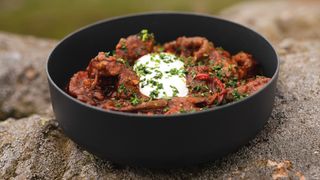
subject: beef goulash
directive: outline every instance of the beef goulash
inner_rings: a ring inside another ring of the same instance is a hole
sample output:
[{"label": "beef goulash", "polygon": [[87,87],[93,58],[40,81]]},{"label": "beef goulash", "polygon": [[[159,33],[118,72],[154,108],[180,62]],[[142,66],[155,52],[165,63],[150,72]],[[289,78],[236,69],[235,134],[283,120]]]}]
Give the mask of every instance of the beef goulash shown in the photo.
[{"label": "beef goulash", "polygon": [[249,53],[242,52],[232,55],[227,51],[220,47],[215,47],[214,44],[204,37],[179,37],[175,40],[162,45],[156,43],[154,35],[143,29],[140,33],[120,39],[113,52],[99,52],[97,56],[92,59],[85,70],[79,71],[72,76],[66,88],[68,94],[85,103],[108,110],[152,115],[155,114],[173,114],[199,111],[218,106],[239,100],[248,96],[260,89],[270,80],[270,78],[262,76],[257,63]]}]

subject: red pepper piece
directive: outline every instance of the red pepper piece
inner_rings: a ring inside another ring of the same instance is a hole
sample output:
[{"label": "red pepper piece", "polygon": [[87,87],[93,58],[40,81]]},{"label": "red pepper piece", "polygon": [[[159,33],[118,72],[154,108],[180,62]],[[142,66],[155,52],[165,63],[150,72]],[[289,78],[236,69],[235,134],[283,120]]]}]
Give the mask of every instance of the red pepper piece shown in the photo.
[{"label": "red pepper piece", "polygon": [[225,85],[221,82],[221,80],[217,78],[213,78],[213,82],[218,86],[216,87],[219,87],[221,91],[225,89]]},{"label": "red pepper piece", "polygon": [[209,74],[203,73],[199,73],[201,74],[197,74],[195,77],[195,79],[202,80],[209,80],[210,77]]}]

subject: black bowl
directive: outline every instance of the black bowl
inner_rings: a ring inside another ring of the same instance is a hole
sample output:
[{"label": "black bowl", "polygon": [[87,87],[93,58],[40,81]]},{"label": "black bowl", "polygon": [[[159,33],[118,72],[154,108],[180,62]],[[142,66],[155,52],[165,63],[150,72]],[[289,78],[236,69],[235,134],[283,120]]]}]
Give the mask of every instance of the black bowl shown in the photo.
[{"label": "black bowl", "polygon": [[[149,13],[115,18],[99,22],[84,28],[70,35],[59,43],[50,56],[47,65],[47,71],[52,103],[55,115],[63,131],[75,142],[90,152],[100,157],[119,164],[128,165],[162,168],[186,166],[213,160],[236,150],[250,140],[261,130],[271,114],[273,105],[279,64],[277,56],[273,48],[262,36],[251,30],[238,24],[210,16],[204,15],[184,13]],[[142,29],[147,29],[154,33],[157,41],[161,43],[173,40],[180,36],[203,36],[234,54],[240,51],[250,52],[262,67],[264,75],[273,78],[266,86],[251,96],[236,102],[200,112],[172,115],[157,115],[151,116],[108,111],[85,104],[68,95],[64,90],[71,76],[76,72],[86,67],[90,59],[100,51],[109,51],[114,49],[116,44],[120,38],[139,32]]]}]

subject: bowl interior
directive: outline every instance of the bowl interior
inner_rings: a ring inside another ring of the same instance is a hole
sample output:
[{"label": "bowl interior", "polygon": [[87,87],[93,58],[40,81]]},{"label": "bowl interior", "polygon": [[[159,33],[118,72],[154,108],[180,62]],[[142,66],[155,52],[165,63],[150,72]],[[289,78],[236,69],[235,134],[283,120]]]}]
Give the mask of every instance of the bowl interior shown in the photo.
[{"label": "bowl interior", "polygon": [[262,68],[264,76],[271,77],[275,74],[278,65],[276,55],[270,44],[261,36],[255,32],[249,29],[237,24],[217,18],[202,15],[175,13],[150,13],[145,14],[116,18],[110,20],[102,21],[82,29],[70,35],[60,42],[50,56],[48,61],[47,70],[50,77],[53,81],[60,89],[64,90],[71,76],[77,71],[85,69],[91,58],[95,57],[99,51],[110,51],[114,50],[116,45],[120,38],[140,32],[141,29],[147,29],[154,34],[157,42],[162,43],[174,40],[180,36],[201,36],[205,37],[214,43],[216,47],[220,46],[233,54],[240,51],[244,51],[252,54]]}]

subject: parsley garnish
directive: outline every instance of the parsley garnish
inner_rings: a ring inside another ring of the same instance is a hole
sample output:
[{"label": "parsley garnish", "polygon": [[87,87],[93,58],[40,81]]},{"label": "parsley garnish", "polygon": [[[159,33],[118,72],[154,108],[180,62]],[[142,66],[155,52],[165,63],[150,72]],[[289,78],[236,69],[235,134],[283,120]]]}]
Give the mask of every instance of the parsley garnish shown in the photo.
[{"label": "parsley garnish", "polygon": [[110,56],[110,52],[105,52],[105,57],[109,57]]},{"label": "parsley garnish", "polygon": [[227,87],[233,87],[233,88],[237,87],[238,81],[239,80],[235,77],[231,79],[226,83]]},{"label": "parsley garnish", "polygon": [[120,93],[124,92],[126,95],[127,91],[127,90],[124,84],[122,83],[121,83],[118,88],[118,92]]},{"label": "parsley garnish", "polygon": [[150,98],[155,99],[156,99],[157,96],[158,98],[159,92],[157,89],[152,91],[151,92],[149,95]]},{"label": "parsley garnish", "polygon": [[134,106],[138,105],[141,101],[140,100],[136,94],[132,94],[134,95],[130,98],[130,103]]},{"label": "parsley garnish", "polygon": [[171,88],[173,93],[173,97],[177,96],[178,92],[179,93],[178,89],[174,86],[170,85]]},{"label": "parsley garnish", "polygon": [[167,106],[162,110],[165,112],[167,112],[169,109],[169,107]]},{"label": "parsley garnish", "polygon": [[212,67],[212,69],[214,72],[216,77],[221,80],[225,75],[225,74],[222,70],[222,66],[220,65],[216,65]]},{"label": "parsley garnish", "polygon": [[205,90],[205,91],[209,90],[209,87],[206,85],[195,85],[197,86],[193,87],[193,91],[199,92],[200,91]]},{"label": "parsley garnish", "polygon": [[118,58],[116,61],[126,65],[128,68],[130,66],[128,61],[125,60],[121,58]]},{"label": "parsley garnish", "polygon": [[154,38],[152,37],[154,37],[152,33],[148,33],[148,30],[146,29],[145,29],[141,30],[141,32],[139,34],[139,36],[142,41],[146,41],[152,39]]},{"label": "parsley garnish", "polygon": [[115,107],[120,108],[122,107],[122,103],[121,105],[118,101],[115,105]]},{"label": "parsley garnish", "polygon": [[124,39],[122,39],[121,42],[121,50],[125,51],[126,53],[127,49],[126,44],[126,40]]},{"label": "parsley garnish", "polygon": [[176,68],[172,68],[174,69],[170,69],[169,73],[172,75],[178,75],[179,74],[179,70]]},{"label": "parsley garnish", "polygon": [[193,87],[193,90],[197,92],[201,90],[201,88],[202,90],[201,85],[195,85],[197,86]]},{"label": "parsley garnish", "polygon": [[141,76],[148,74],[149,74],[153,73],[149,70],[148,70],[146,66],[142,64],[139,64],[139,65],[135,67],[135,71],[136,70],[138,75]]},{"label": "parsley garnish", "polygon": [[156,71],[156,75],[153,77],[156,79],[161,79],[163,76],[162,72],[158,70],[154,70]]},{"label": "parsley garnish", "polygon": [[215,71],[223,69],[222,68],[222,66],[220,65],[216,65],[211,68]]},{"label": "parsley garnish", "polygon": [[182,108],[182,109],[179,110],[180,113],[187,113],[188,111]]},{"label": "parsley garnish", "polygon": [[248,96],[247,94],[240,94],[237,89],[234,89],[232,92],[232,94],[235,100],[239,100]]}]

